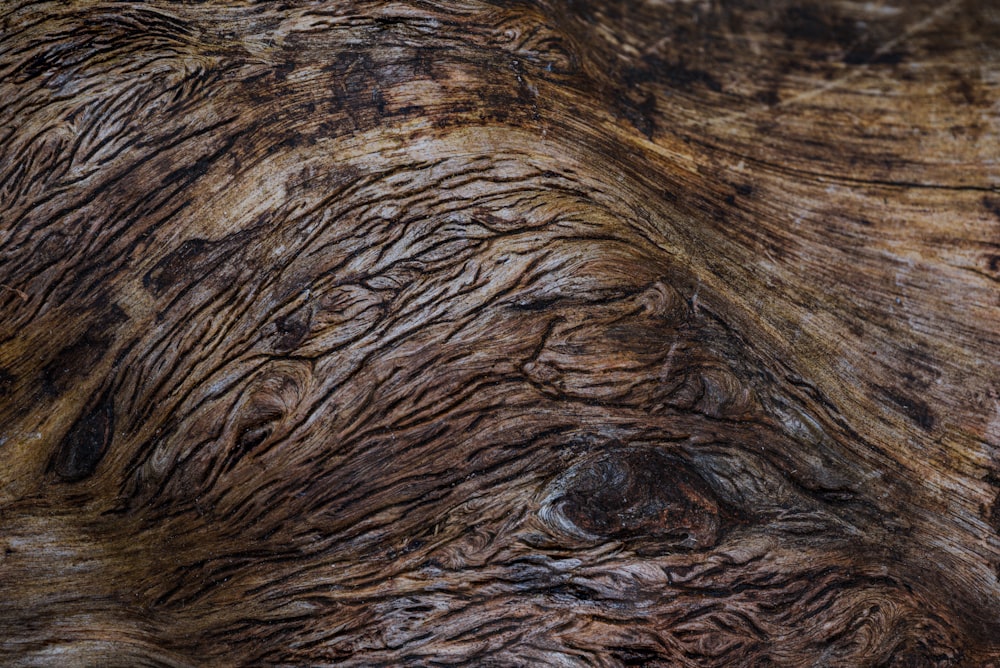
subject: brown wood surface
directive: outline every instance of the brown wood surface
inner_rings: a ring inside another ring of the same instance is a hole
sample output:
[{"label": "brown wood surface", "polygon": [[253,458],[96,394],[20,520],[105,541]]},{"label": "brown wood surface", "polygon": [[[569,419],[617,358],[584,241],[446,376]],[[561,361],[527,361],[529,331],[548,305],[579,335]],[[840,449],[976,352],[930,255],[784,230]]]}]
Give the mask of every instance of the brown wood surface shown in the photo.
[{"label": "brown wood surface", "polygon": [[0,12],[0,658],[3,666],[457,665],[508,666],[989,666],[1000,660],[1000,7],[991,1],[664,1],[128,2],[4,0]]}]

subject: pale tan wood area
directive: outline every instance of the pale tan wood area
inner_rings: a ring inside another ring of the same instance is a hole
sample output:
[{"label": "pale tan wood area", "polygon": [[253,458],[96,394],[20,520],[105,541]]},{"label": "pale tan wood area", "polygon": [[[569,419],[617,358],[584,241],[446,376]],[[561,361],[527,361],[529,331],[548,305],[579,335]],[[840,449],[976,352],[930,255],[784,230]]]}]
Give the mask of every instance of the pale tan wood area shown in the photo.
[{"label": "pale tan wood area", "polygon": [[1000,8],[989,2],[578,1],[552,2],[9,2],[0,5],[0,658],[4,666],[986,666],[1000,663],[1000,135]]}]

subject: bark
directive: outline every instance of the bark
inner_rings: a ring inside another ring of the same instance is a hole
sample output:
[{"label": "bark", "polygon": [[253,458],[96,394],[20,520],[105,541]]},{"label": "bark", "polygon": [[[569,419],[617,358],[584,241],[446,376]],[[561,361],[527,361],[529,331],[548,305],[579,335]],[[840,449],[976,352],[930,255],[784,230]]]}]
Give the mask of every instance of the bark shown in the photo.
[{"label": "bark", "polygon": [[984,666],[1000,660],[1000,373],[1000,13],[987,2],[582,1],[216,2],[11,2],[0,7],[0,662],[5,665]]}]

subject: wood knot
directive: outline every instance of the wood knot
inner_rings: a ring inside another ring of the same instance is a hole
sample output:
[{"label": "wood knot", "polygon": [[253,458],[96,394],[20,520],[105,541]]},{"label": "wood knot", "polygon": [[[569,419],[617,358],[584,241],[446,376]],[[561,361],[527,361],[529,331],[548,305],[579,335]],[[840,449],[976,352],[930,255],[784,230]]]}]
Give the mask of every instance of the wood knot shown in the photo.
[{"label": "wood knot", "polygon": [[612,539],[654,544],[660,548],[681,549],[705,549],[716,544],[721,533],[723,510],[709,486],[690,465],[677,456],[655,449],[618,446],[574,466],[554,482],[541,511],[543,521],[558,532],[589,541]]},{"label": "wood knot", "polygon": [[277,362],[254,378],[232,411],[223,442],[228,444],[226,457],[223,462],[223,471],[229,472],[250,457],[260,458],[269,449],[280,443],[294,425],[294,415],[311,382],[311,371],[308,364],[288,361]]}]

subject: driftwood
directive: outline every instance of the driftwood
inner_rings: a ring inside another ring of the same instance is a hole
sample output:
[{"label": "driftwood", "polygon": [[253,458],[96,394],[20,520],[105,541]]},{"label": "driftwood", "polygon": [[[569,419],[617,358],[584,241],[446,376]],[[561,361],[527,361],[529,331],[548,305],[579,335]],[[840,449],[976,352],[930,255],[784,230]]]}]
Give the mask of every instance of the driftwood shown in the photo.
[{"label": "driftwood", "polygon": [[1000,12],[988,2],[824,3],[682,1],[194,3],[6,0],[0,11],[0,664],[7,666],[445,665],[520,666],[984,666],[1000,660],[1000,387]]}]

